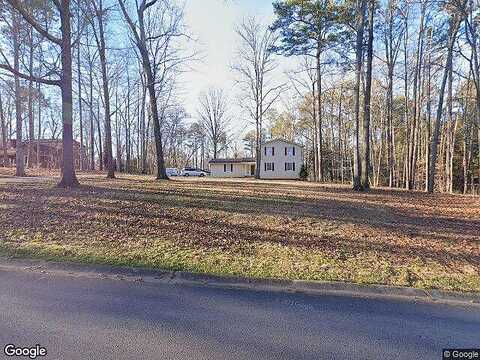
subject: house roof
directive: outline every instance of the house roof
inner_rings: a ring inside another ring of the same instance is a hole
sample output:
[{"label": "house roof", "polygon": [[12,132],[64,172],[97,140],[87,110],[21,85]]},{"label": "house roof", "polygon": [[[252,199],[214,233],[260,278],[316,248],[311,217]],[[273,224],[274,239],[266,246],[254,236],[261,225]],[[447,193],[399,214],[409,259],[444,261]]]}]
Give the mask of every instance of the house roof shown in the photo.
[{"label": "house roof", "polygon": [[263,145],[266,145],[277,141],[286,143],[300,147],[302,147],[304,146],[300,144],[292,141],[287,140],[280,138],[273,138],[275,139],[271,139],[265,142]]},{"label": "house roof", "polygon": [[[60,152],[64,144],[62,139],[36,139],[31,141],[27,140],[22,141],[22,147],[27,147],[31,143],[35,148],[38,144],[52,148]],[[9,155],[15,155],[16,151],[16,139],[10,139],[7,144],[7,152],[9,152]],[[80,144],[77,140],[73,140],[73,144],[74,148],[80,148]],[[85,144],[83,148],[85,149]]]},{"label": "house roof", "polygon": [[212,159],[208,162],[211,164],[215,164],[232,163],[253,163],[255,162],[255,158],[226,158],[220,159],[216,158],[218,159]]},{"label": "house roof", "polygon": [[[36,139],[32,140],[33,145],[34,144],[38,144],[39,143],[42,145],[54,145],[63,146],[63,142],[62,138],[58,139],[39,139],[41,140]],[[77,140],[73,139],[73,144],[79,146],[80,144]],[[23,144],[27,145],[30,141],[29,140],[25,140],[24,142],[23,140]]]}]

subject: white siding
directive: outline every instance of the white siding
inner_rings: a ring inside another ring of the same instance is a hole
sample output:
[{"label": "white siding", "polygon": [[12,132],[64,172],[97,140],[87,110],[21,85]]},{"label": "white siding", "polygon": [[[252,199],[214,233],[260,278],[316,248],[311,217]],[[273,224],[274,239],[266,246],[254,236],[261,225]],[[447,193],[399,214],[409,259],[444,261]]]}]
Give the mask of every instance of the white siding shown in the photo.
[{"label": "white siding", "polygon": [[[275,141],[268,142],[264,145],[262,145],[260,177],[264,179],[298,179],[299,177],[300,171],[304,161],[303,156],[303,149],[301,146],[280,140],[273,140]],[[265,171],[265,163],[274,163],[274,171]],[[295,171],[291,170],[285,170],[285,163],[295,163]],[[287,155],[285,155],[285,148],[291,148],[295,146],[295,156],[287,150]],[[272,146],[274,148],[273,155],[271,150]]]},{"label": "white siding", "polygon": [[[218,177],[244,177],[251,176],[250,173],[251,165],[254,164],[246,163],[215,163],[210,165],[211,176]],[[231,171],[231,164],[233,167],[233,171]],[[225,170],[224,165],[226,165],[226,173]]]}]

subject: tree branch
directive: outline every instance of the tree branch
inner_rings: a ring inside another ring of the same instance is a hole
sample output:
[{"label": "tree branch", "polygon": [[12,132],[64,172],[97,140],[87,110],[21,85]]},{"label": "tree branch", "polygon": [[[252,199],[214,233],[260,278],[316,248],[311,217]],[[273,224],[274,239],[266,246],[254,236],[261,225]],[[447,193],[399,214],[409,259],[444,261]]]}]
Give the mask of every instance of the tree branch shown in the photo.
[{"label": "tree branch", "polygon": [[43,36],[53,42],[59,45],[63,44],[62,43],[62,39],[56,37],[51,34],[45,29],[25,10],[23,6],[19,0],[7,0],[23,17],[30,25],[34,28]]},{"label": "tree branch", "polygon": [[61,86],[61,81],[59,80],[54,80],[44,79],[39,77],[27,75],[17,71],[15,69],[8,65],[2,64],[0,64],[0,69],[3,69],[23,79],[36,82],[41,83],[48,85],[52,85]]}]

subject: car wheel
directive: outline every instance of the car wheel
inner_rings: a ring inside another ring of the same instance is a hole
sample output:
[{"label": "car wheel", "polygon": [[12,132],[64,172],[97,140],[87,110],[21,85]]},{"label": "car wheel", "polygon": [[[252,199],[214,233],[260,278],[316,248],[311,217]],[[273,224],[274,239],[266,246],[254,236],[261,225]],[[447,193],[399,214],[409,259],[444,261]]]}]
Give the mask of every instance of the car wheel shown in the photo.
[{"label": "car wheel", "polygon": [[202,173],[198,176],[200,177],[204,177],[206,175]]},{"label": "car wheel", "polygon": [[184,176],[188,177],[189,175],[187,172]]}]

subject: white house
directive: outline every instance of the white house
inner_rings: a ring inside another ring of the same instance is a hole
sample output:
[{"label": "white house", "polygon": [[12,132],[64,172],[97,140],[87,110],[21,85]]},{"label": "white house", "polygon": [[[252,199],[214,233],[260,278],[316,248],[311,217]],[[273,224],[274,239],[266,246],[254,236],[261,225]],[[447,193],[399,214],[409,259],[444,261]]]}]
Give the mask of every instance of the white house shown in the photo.
[{"label": "white house", "polygon": [[221,177],[245,177],[254,176],[255,172],[255,158],[239,158],[235,159],[231,159],[213,159],[209,161],[210,169],[212,176]]},{"label": "white house", "polygon": [[300,178],[300,174],[301,168],[304,163],[303,151],[303,147],[299,144],[281,139],[275,139],[268,141],[262,145],[261,165],[260,172],[260,178],[265,179],[296,179]]},{"label": "white house", "polygon": [[[261,148],[260,178],[265,179],[299,179],[301,168],[304,163],[303,147],[299,144],[281,139],[273,139],[263,144]],[[213,159],[209,161],[211,175],[218,177],[247,177],[254,176],[256,163],[254,158],[240,158],[238,159]]]}]

